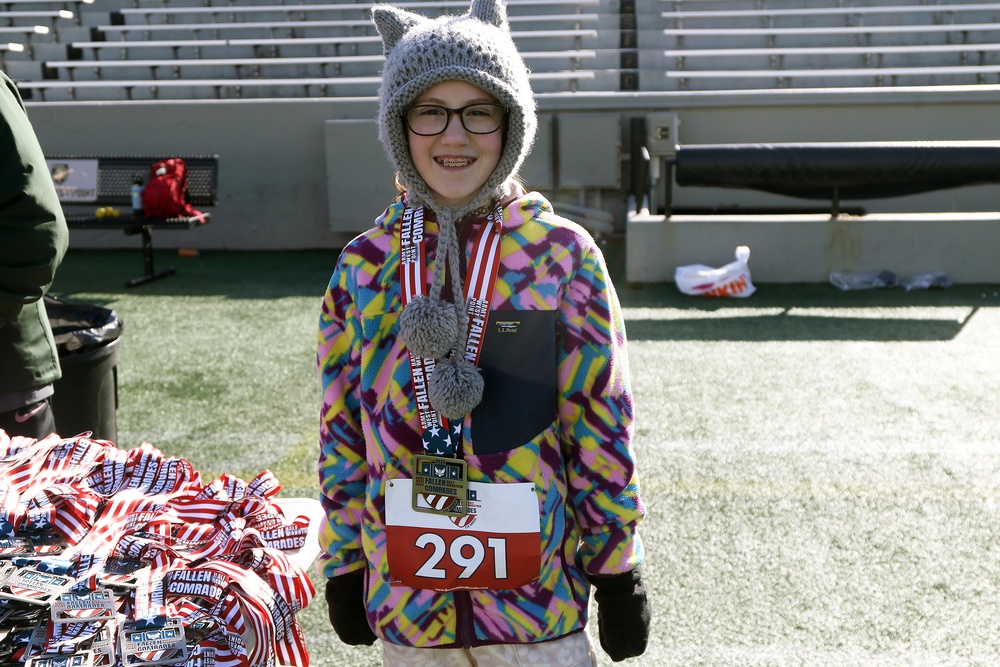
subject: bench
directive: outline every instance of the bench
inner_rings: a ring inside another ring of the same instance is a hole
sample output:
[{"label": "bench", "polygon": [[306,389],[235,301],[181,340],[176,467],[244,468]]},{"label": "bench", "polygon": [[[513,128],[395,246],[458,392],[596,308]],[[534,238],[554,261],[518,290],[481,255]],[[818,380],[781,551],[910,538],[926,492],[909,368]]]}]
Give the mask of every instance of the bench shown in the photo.
[{"label": "bench", "polygon": [[[671,282],[677,267],[700,262],[719,267],[732,259],[731,248],[744,244],[755,250],[754,279],[766,282],[826,282],[831,271],[891,270],[911,275],[944,270],[955,282],[992,282],[996,273],[980,273],[979,265],[993,268],[1000,211],[994,194],[1000,187],[1000,141],[805,142],[801,143],[678,144],[676,116],[655,113],[633,120],[631,129],[632,183],[626,226],[626,273],[628,282]],[[886,202],[912,196],[910,201],[895,213]],[[907,206],[922,199],[940,204]],[[783,201],[781,197],[797,198],[801,203]],[[872,200],[871,210],[858,204]]]},{"label": "bench", "polygon": [[[202,217],[155,219],[132,215],[131,187],[137,177],[147,182],[152,165],[171,156],[98,156],[57,155],[46,157],[55,177],[60,164],[73,166],[75,160],[83,172],[97,165],[92,177],[75,182],[68,179],[56,183],[69,228],[90,230],[121,229],[127,235],[141,234],[145,274],[126,282],[127,287],[131,287],[173,274],[177,271],[173,266],[159,271],[154,270],[152,248],[152,229],[189,230],[208,222],[211,213],[203,213]],[[190,203],[197,209],[218,204],[217,190],[218,156],[179,156],[184,158],[188,173]],[[125,207],[120,216],[98,217],[96,213],[97,207]]]},{"label": "bench", "polygon": [[[710,144],[677,146],[675,154],[664,158],[667,166],[665,214],[669,217],[673,212],[672,185],[751,189],[803,199],[830,200],[829,211],[832,218],[840,215],[842,199],[882,199],[971,185],[1000,183],[1000,141],[910,141],[906,142],[821,142],[754,144]],[[645,158],[633,145],[634,160],[641,164]],[[646,193],[633,193],[640,202]],[[641,174],[637,179],[641,184],[645,179]]]}]

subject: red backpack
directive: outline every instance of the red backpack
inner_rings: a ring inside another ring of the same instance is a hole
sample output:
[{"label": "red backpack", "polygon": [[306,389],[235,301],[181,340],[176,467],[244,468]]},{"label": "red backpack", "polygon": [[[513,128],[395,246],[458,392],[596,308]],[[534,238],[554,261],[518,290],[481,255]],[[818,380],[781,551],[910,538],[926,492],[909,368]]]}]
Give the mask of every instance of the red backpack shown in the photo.
[{"label": "red backpack", "polygon": [[189,200],[187,170],[183,158],[171,158],[152,165],[150,176],[142,192],[142,201],[145,217],[156,218],[194,217],[203,215],[191,206]]}]

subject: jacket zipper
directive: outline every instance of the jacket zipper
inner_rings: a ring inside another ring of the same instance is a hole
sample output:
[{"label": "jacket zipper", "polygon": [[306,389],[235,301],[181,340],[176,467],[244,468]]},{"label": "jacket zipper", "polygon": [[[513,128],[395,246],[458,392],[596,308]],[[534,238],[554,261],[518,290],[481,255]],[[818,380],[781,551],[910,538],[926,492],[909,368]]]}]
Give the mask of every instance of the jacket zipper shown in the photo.
[{"label": "jacket zipper", "polygon": [[464,648],[471,648],[473,644],[474,630],[471,597],[469,591],[465,590],[459,590],[454,592],[457,616],[456,641]]}]

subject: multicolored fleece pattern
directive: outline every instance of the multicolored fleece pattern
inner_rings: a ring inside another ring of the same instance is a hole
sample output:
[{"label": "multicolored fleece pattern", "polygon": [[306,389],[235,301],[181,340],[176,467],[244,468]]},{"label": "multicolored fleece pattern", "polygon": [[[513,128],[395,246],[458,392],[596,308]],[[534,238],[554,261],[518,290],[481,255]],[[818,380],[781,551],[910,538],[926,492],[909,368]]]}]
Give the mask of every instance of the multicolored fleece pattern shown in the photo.
[{"label": "multicolored fleece pattern", "polygon": [[[396,331],[400,309],[398,232],[404,203],[394,202],[370,229],[344,248],[326,293],[319,322],[318,363],[323,395],[320,442],[319,476],[326,517],[320,531],[322,573],[329,578],[368,567],[367,608],[370,625],[384,641],[418,647],[540,642],[569,634],[586,626],[590,578],[629,572],[644,559],[638,527],[645,514],[631,441],[634,428],[623,316],[601,253],[591,236],[579,225],[555,215],[549,202],[537,193],[522,194],[504,209],[501,261],[490,318],[540,323],[552,333],[523,340],[516,349],[537,347],[542,358],[550,354],[552,400],[542,412],[526,418],[504,406],[525,404],[517,392],[517,381],[503,374],[503,362],[488,361],[491,340],[487,338],[480,366],[494,364],[495,372],[485,368],[485,404],[464,419],[462,448],[472,482],[499,483],[533,482],[539,496],[542,560],[539,581],[517,589],[438,592],[390,585],[386,550],[384,490],[389,479],[409,478],[412,456],[423,452],[408,357]],[[424,229],[429,261],[433,261],[438,229],[430,213]]]}]

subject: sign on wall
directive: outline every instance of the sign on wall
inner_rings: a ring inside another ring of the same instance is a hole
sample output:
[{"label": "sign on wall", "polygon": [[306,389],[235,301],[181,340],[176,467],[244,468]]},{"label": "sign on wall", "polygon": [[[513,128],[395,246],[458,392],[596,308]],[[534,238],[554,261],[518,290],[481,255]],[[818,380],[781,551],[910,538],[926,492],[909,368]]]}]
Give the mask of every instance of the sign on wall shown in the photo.
[{"label": "sign on wall", "polygon": [[46,160],[51,175],[60,201],[66,203],[97,202],[97,183],[98,159],[85,159],[75,160],[68,160]]}]

